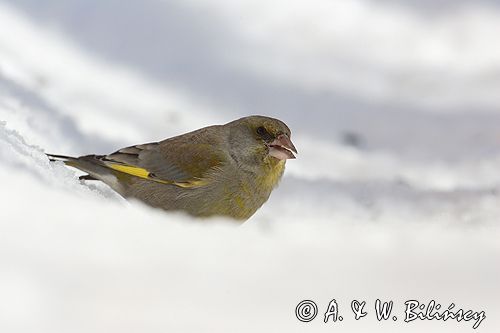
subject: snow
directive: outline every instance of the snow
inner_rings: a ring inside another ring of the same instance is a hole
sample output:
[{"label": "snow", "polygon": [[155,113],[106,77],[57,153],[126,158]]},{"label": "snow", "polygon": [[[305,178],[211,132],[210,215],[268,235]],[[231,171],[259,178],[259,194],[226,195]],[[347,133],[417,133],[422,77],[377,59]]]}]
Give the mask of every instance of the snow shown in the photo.
[{"label": "snow", "polygon": [[[478,332],[496,332],[500,324],[499,290],[500,144],[499,56],[500,7],[493,1],[442,2],[443,8],[430,2],[397,1],[241,1],[237,3],[215,0],[118,2],[102,1],[0,1],[0,295],[0,332],[321,332],[325,331],[471,332],[473,322],[403,322],[405,300],[415,299],[487,312]],[[47,160],[44,152],[63,154],[106,153],[127,145],[157,140],[215,123],[223,123],[248,114],[265,114],[278,117],[290,125],[299,154],[297,160],[289,161],[284,179],[265,206],[242,227],[226,219],[197,220],[185,215],[154,210],[138,202],[127,202],[102,184],[78,182],[78,172]],[[321,312],[312,323],[301,323],[294,317],[295,306],[303,299],[316,300]],[[375,299],[393,300],[398,321],[377,322],[372,311]],[[333,297],[339,302],[344,322],[323,324],[321,317]],[[368,317],[356,322],[349,307],[352,299],[367,300]]]}]

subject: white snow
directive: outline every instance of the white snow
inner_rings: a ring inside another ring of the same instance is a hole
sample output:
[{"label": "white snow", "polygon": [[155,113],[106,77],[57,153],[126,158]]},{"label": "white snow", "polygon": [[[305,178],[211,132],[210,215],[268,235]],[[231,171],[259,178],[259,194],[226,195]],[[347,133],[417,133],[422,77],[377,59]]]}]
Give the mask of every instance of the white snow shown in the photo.
[{"label": "white snow", "polygon": [[[500,8],[494,1],[458,2],[442,12],[430,2],[394,1],[236,1],[144,1],[139,5],[118,6],[112,1],[97,2],[48,0],[43,2],[21,0],[0,5],[0,332],[354,332],[472,332],[472,322],[441,321],[404,323],[404,301],[412,299],[486,312],[487,317],[477,332],[496,332],[500,324],[499,282],[500,237],[500,99],[500,53],[496,39],[500,31]],[[158,140],[204,126],[258,113],[276,116],[290,124],[299,159],[290,161],[283,181],[263,208],[242,227],[226,219],[197,220],[179,213],[167,213],[124,200],[103,184],[78,182],[78,172],[47,160],[44,152],[74,155],[109,152],[127,145]],[[302,299],[316,300],[321,312],[312,323],[300,323],[294,316],[295,307]],[[393,300],[398,321],[377,322],[372,309],[376,299]],[[333,297],[338,301],[344,322],[323,324],[322,314]],[[368,317],[355,322],[349,307],[352,299],[367,300]],[[123,25],[132,12],[136,25]],[[185,40],[169,30],[180,27]],[[185,25],[185,18],[204,18]],[[151,27],[165,30],[147,33]],[[158,46],[158,35],[166,41]]]}]

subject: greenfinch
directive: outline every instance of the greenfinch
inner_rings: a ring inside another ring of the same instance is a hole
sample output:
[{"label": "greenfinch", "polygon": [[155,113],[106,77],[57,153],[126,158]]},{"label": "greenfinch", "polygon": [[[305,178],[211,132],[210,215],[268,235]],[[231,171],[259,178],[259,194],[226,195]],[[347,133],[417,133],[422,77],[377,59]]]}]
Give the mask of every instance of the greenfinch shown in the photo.
[{"label": "greenfinch", "polygon": [[243,221],[251,217],[268,199],[272,191],[278,184],[284,172],[286,160],[295,158],[296,149],[291,140],[291,132],[287,125],[278,119],[261,116],[249,116],[221,125],[210,126],[188,133],[161,141],[126,147],[108,155],[90,155],[75,157],[47,154],[52,161],[59,160],[86,173],[81,179],[102,181],[124,197],[138,199],[151,206],[171,211],[175,210],[184,211],[196,217],[224,216]]}]

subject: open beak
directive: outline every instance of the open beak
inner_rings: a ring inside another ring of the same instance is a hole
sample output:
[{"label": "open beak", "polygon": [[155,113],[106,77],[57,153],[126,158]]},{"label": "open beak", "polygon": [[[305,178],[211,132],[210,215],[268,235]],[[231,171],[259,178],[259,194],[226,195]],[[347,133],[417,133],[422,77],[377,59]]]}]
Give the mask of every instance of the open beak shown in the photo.
[{"label": "open beak", "polygon": [[269,144],[269,155],[274,157],[280,160],[292,159],[296,158],[293,152],[298,154],[297,150],[291,141],[289,137],[285,134],[280,134],[274,141]]}]

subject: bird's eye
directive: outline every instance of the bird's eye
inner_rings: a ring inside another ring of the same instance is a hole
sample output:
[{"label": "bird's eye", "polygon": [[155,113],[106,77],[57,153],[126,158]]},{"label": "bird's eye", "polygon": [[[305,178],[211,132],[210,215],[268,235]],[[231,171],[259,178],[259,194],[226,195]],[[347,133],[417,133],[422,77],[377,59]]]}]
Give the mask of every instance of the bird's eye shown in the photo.
[{"label": "bird's eye", "polygon": [[263,127],[261,126],[257,128],[257,134],[261,135],[259,136],[264,136],[268,134],[267,130]]}]

